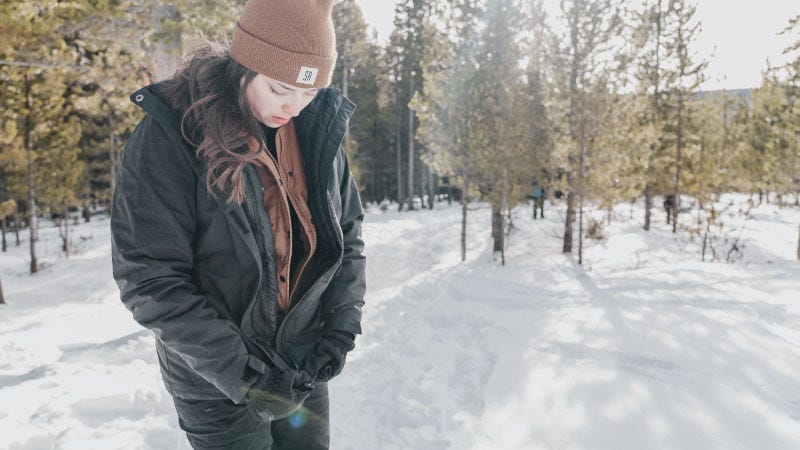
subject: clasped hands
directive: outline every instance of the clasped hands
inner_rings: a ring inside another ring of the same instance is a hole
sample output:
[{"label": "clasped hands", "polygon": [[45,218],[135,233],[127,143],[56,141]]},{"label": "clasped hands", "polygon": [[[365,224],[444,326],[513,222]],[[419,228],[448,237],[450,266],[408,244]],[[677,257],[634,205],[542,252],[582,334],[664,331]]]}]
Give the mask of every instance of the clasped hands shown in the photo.
[{"label": "clasped hands", "polygon": [[245,402],[263,419],[267,421],[273,421],[290,415],[300,408],[313,389],[314,382],[326,382],[341,373],[346,359],[346,354],[354,348],[354,335],[346,332],[336,331],[326,331],[313,351],[304,361],[300,370],[285,369],[273,366],[268,367],[266,372],[260,376],[245,397]]}]

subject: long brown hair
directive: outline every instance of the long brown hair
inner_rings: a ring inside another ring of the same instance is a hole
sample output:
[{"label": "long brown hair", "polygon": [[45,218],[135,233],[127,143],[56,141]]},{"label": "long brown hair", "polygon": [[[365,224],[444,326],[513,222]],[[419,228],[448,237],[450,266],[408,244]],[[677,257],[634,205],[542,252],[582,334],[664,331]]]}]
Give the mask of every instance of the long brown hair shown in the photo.
[{"label": "long brown hair", "polygon": [[243,66],[229,56],[229,44],[221,43],[205,43],[190,54],[171,78],[162,82],[157,91],[178,111],[182,111],[181,130],[184,139],[196,148],[196,157],[207,161],[206,183],[209,194],[216,197],[213,187],[223,192],[230,187],[231,193],[227,200],[242,203],[244,198],[244,183],[243,172],[247,163],[254,161],[260,149],[251,149],[247,142],[253,137],[259,138],[259,142],[263,142],[263,132],[246,101],[245,90],[257,73]]}]

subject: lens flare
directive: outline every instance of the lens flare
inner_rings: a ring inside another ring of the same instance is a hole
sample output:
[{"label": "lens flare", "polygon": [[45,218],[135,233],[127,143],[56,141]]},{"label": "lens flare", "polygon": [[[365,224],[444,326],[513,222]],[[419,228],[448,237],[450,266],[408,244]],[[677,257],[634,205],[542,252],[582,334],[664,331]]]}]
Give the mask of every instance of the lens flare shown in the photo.
[{"label": "lens flare", "polygon": [[306,423],[308,414],[305,408],[301,408],[290,416],[288,419],[289,423],[293,428],[297,429],[302,427]]}]

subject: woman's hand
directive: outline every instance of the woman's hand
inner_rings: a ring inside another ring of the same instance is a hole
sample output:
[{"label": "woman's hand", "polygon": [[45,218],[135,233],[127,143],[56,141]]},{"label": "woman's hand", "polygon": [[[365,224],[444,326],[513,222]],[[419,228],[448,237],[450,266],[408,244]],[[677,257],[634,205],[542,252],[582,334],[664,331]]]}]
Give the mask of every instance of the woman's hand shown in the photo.
[{"label": "woman's hand", "polygon": [[303,403],[313,389],[313,377],[304,370],[297,371],[270,367],[267,372],[260,376],[254,385],[247,393],[244,400],[256,414],[266,421],[271,421],[289,416],[301,407]]},{"label": "woman's hand", "polygon": [[304,369],[318,381],[326,382],[341,373],[346,359],[346,354],[354,348],[354,335],[345,332],[337,331],[327,331],[317,345],[313,353],[308,356],[304,363]]}]

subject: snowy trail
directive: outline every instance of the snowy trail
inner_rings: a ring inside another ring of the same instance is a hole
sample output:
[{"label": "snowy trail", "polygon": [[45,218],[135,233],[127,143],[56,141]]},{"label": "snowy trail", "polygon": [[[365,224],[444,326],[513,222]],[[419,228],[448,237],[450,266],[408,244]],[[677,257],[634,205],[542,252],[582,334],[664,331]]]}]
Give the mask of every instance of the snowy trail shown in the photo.
[{"label": "snowy trail", "polygon": [[[504,267],[491,259],[490,212],[486,204],[469,207],[467,262],[460,262],[460,208],[456,205],[431,211],[368,213],[364,229],[368,261],[368,290],[361,336],[342,376],[331,382],[332,449],[695,449],[800,449],[800,266],[793,259],[800,210],[761,205],[743,227],[744,260],[733,264],[700,262],[696,243],[670,233],[659,214],[650,233],[640,231],[642,208],[617,207],[603,242],[587,241],[583,268],[572,257],[561,254],[559,210],[547,208],[548,219],[531,221],[529,208],[516,208]],[[187,449],[169,398],[162,387],[150,333],[137,326],[121,304],[110,272],[107,221],[77,227],[81,253],[66,260],[59,256],[56,230],[42,230],[42,274],[27,276],[25,245],[0,257],[4,292],[11,303],[0,308],[0,449]]]},{"label": "snowy trail", "polygon": [[[770,229],[773,236],[791,237],[799,214],[782,212],[785,228],[777,230],[778,223],[753,220],[750,252],[757,262],[769,257],[769,264],[711,264],[698,262],[699,254],[685,249],[689,245],[659,227],[649,235],[639,231],[640,217],[615,224],[606,244],[587,243],[585,272],[572,258],[560,255],[559,216],[551,210],[547,221],[531,221],[525,208],[518,208],[505,268],[489,260],[488,209],[470,215],[470,240],[474,245],[465,264],[450,260],[446,271],[439,255],[458,249],[459,216],[456,210],[439,211],[427,219],[427,237],[412,229],[393,238],[391,249],[398,256],[408,241],[437,251],[404,252],[415,269],[413,278],[400,264],[391,271],[369,271],[370,292],[384,292],[385,296],[367,298],[364,335],[348,369],[350,375],[334,381],[336,448],[436,449],[607,448],[800,448],[800,384],[794,375],[800,370],[800,313],[795,300],[800,270],[790,259],[791,242],[764,241],[763,229]],[[387,256],[387,249],[370,247],[370,265]],[[614,218],[626,218],[627,212],[621,207]]]},{"label": "snowy trail", "polygon": [[[413,221],[405,227],[409,215],[430,215],[432,212],[392,213],[371,216],[365,227],[364,236],[368,243],[368,304],[363,321],[365,337],[360,342],[361,350],[350,356],[347,371],[352,374],[362,373],[364,377],[344,376],[332,383],[333,408],[339,408],[332,426],[342,432],[335,437],[332,448],[445,448],[448,442],[441,437],[459,429],[459,418],[450,416],[455,411],[472,410],[475,415],[481,408],[480,388],[486,377],[485,362],[475,358],[483,352],[473,334],[481,325],[481,320],[467,311],[442,312],[449,304],[439,285],[440,278],[460,263],[460,208],[455,206],[435,212],[436,223]],[[488,236],[488,231],[480,222],[488,216],[488,210],[472,211],[468,228],[470,236]],[[485,239],[469,239],[468,259],[473,260],[487,253],[489,241]],[[348,433],[384,427],[392,423],[392,439],[381,433],[349,437]],[[397,233],[389,237],[380,235],[387,228]],[[359,418],[357,427],[352,426],[354,416]],[[463,371],[464,377],[454,376]]]}]

